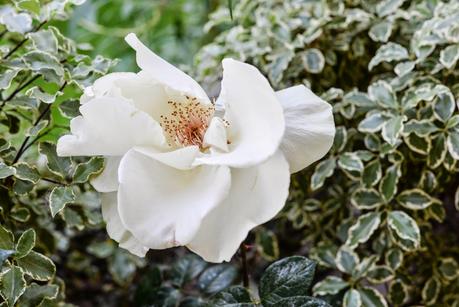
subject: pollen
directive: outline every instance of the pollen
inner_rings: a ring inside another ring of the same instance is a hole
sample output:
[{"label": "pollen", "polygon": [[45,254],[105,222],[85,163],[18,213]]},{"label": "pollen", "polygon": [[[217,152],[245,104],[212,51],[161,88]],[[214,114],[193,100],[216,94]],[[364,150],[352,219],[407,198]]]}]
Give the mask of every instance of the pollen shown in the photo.
[{"label": "pollen", "polygon": [[213,104],[205,105],[201,103],[194,97],[185,96],[186,101],[179,103],[175,101],[167,101],[171,111],[169,115],[160,115],[160,124],[164,131],[169,144],[169,146],[177,146],[182,147],[196,145],[203,149],[203,142],[205,133],[214,114],[215,108]]}]

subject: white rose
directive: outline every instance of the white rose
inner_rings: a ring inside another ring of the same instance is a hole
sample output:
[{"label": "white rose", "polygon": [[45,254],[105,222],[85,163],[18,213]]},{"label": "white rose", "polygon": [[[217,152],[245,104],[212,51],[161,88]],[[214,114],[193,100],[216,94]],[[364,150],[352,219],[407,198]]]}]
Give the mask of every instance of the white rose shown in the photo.
[{"label": "white rose", "polygon": [[332,145],[335,130],[331,106],[302,85],[275,92],[260,72],[253,66],[231,59],[223,60],[222,92],[214,106],[200,85],[189,76],[156,55],[140,42],[134,34],[129,34],[125,40],[136,52],[140,73],[111,73],[97,80],[81,98],[80,115],[71,121],[71,133],[60,138],[57,146],[58,154],[64,156],[85,156],[104,155],[107,160],[105,171],[91,182],[102,195],[102,211],[109,235],[122,247],[139,256],[144,256],[148,249],[161,249],[184,245],[210,262],[229,261],[252,228],[273,218],[283,207],[287,198],[291,173],[298,171],[324,156]]}]

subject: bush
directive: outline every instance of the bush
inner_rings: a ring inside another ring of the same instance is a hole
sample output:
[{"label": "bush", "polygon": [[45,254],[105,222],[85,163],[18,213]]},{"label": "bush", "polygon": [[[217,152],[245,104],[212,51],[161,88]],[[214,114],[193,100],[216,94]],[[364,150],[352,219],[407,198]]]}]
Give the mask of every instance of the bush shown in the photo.
[{"label": "bush", "polygon": [[272,84],[280,89],[301,82],[307,84],[325,100],[333,103],[337,131],[333,148],[329,155],[314,167],[296,175],[288,205],[273,230],[279,238],[281,254],[305,252],[319,262],[323,279],[314,288],[314,293],[325,298],[337,306],[369,306],[434,305],[457,306],[459,302],[459,236],[457,230],[459,203],[458,177],[459,165],[459,115],[456,104],[459,94],[458,71],[454,69],[459,58],[459,6],[458,2],[389,0],[379,1],[310,1],[242,0],[233,9],[234,21],[224,7],[214,13],[206,27],[222,31],[215,41],[201,50],[196,59],[199,77],[212,92],[219,77],[215,71],[223,57],[234,57],[255,64],[268,76]]}]

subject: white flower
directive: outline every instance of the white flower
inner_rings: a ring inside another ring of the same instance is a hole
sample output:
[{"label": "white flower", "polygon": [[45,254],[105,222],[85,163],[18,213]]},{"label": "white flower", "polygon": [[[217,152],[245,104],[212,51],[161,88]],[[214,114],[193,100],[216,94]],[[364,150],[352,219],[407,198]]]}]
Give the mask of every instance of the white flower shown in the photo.
[{"label": "white flower", "polygon": [[[60,137],[57,147],[58,155],[104,155],[107,159],[105,170],[91,182],[102,195],[102,212],[110,237],[119,242],[120,246],[139,256],[144,256],[148,249],[161,249],[177,246],[186,246],[206,260],[213,262],[229,261],[252,228],[273,218],[282,208],[287,198],[291,173],[301,170],[326,154],[332,144],[335,130],[331,106],[303,86],[296,86],[277,92],[272,89],[268,82],[255,67],[232,59],[223,60],[222,92],[214,105],[202,88],[190,77],[156,55],[141,43],[134,34],[129,34],[125,40],[136,52],[140,73],[112,73],[97,80],[81,98],[80,115],[71,121],[71,134]],[[224,107],[224,112],[215,112],[216,107]]]}]

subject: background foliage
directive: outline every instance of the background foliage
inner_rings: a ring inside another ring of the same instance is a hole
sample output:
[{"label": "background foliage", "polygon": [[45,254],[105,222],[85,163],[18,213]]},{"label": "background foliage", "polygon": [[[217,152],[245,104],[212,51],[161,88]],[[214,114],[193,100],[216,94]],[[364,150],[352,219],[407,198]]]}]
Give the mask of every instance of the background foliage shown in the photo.
[{"label": "background foliage", "polygon": [[[14,0],[0,3],[0,304],[8,306],[54,306],[74,304],[81,306],[226,306],[327,306],[323,299],[333,306],[459,306],[459,234],[456,227],[459,216],[458,166],[459,154],[458,72],[455,68],[459,57],[459,3],[433,0],[335,1],[331,0],[147,1]],[[252,287],[248,290],[240,286],[239,255],[230,264],[210,265],[181,249],[151,252],[143,259],[130,255],[108,239],[101,219],[99,198],[86,181],[103,169],[103,159],[61,158],[56,156],[54,144],[58,136],[66,132],[69,119],[78,114],[78,101],[82,88],[109,70],[135,70],[133,55],[121,37],[133,30],[159,54],[178,65],[186,65],[190,73],[199,79],[211,95],[217,95],[223,57],[234,57],[254,64],[262,70],[277,89],[300,83],[308,85],[333,105],[337,130],[334,146],[329,155],[313,166],[294,176],[288,205],[278,218],[252,232],[249,238],[248,257]],[[316,262],[297,256],[282,259],[267,267],[270,262],[292,255],[305,255]]]}]

